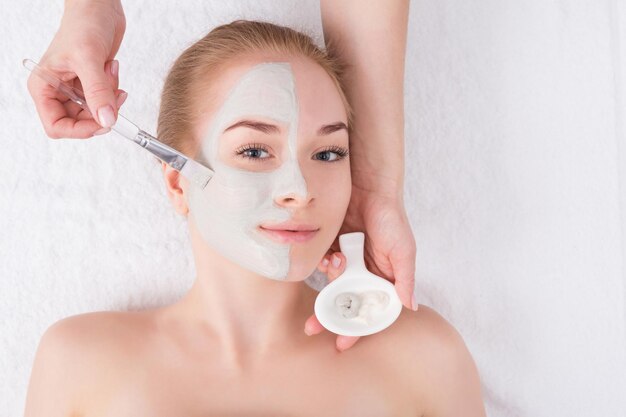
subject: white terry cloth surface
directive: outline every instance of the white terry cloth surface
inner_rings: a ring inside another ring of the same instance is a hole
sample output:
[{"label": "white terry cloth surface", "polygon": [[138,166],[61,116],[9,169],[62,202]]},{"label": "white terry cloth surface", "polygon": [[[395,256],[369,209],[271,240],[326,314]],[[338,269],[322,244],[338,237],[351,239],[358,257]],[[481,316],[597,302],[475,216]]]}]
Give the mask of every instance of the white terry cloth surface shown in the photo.
[{"label": "white terry cloth surface", "polygon": [[[490,417],[625,416],[624,352],[625,166],[626,5],[619,0],[503,0],[479,1],[423,0],[411,3],[406,73],[406,205],[418,245],[417,280],[421,303],[432,306],[459,330],[477,362]],[[184,220],[176,214],[167,199],[160,170],[146,151],[113,133],[88,140],[53,140],[46,137],[26,88],[27,71],[21,67],[21,58],[39,59],[58,28],[64,2],[43,0],[24,2],[1,0],[0,125],[0,379],[0,416],[21,416],[35,349],[44,330],[60,318],[91,311],[143,309],[174,302],[191,286],[194,270]],[[155,133],[160,90],[168,68],[182,50],[213,27],[238,18],[264,19],[304,30],[323,40],[317,1],[124,1],[128,27],[120,52],[121,87],[130,93],[122,113],[145,129]]]}]

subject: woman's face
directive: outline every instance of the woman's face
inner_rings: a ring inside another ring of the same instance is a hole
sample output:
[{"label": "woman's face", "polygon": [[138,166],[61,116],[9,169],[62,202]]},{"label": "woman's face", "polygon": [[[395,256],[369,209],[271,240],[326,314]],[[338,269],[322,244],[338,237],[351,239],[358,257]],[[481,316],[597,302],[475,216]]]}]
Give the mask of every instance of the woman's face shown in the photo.
[{"label": "woman's face", "polygon": [[[275,280],[296,281],[305,279],[310,275],[339,232],[350,199],[351,183],[348,149],[347,115],[340,95],[330,76],[317,64],[305,58],[278,59],[266,57],[239,61],[226,67],[211,88],[211,101],[207,100],[207,111],[201,115],[196,131],[199,149],[195,159],[214,170],[214,175],[204,191],[190,185],[186,194],[191,224],[208,244],[226,258],[261,275]],[[298,242],[284,240],[261,227],[275,225],[284,222],[308,226],[315,230],[307,240]]]}]

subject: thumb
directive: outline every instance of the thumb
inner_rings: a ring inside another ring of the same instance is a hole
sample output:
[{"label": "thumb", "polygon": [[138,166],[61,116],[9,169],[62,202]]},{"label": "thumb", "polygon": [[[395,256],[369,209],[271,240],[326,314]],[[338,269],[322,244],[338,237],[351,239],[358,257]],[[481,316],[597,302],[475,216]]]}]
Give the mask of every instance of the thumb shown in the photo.
[{"label": "thumb", "polygon": [[408,308],[417,312],[417,304],[415,301],[415,269],[416,269],[414,261],[415,255],[411,251],[412,256],[391,256],[390,260],[392,264],[393,273],[396,291],[403,304]]},{"label": "thumb", "polygon": [[76,70],[76,74],[80,80],[88,107],[94,119],[103,127],[110,127],[115,124],[117,117],[117,113],[116,98],[113,85],[110,79],[111,77],[105,73],[105,66],[104,62],[96,61],[84,62],[81,67]]}]

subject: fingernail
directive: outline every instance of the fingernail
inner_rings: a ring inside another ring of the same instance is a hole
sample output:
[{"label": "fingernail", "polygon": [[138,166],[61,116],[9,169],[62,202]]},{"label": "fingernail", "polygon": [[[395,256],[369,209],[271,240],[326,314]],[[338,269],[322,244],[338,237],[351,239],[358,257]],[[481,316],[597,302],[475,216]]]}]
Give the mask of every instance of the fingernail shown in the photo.
[{"label": "fingernail", "polygon": [[119,71],[119,61],[115,60],[113,60],[110,67],[111,72],[113,76],[117,76]]},{"label": "fingernail", "polygon": [[111,129],[107,127],[104,127],[94,132],[93,135],[96,136],[104,134],[110,132]]},{"label": "fingernail", "polygon": [[412,297],[412,309],[413,311],[417,311],[418,310],[418,306],[417,293],[415,290]]},{"label": "fingernail", "polygon": [[329,260],[327,258],[323,258],[322,263],[323,266],[327,266],[329,264]]},{"label": "fingernail", "polygon": [[305,325],[304,329],[304,333],[308,336],[311,336],[311,333],[307,326]]},{"label": "fingernail", "polygon": [[99,122],[102,127],[112,127],[115,123],[115,118],[113,110],[110,104],[102,107],[97,111]]},{"label": "fingernail", "polygon": [[339,267],[341,263],[341,259],[335,253],[332,258],[332,263],[335,268],[337,268]]},{"label": "fingernail", "polygon": [[128,96],[129,95],[125,92],[121,92],[123,93],[120,93],[117,99],[117,104],[118,110],[126,100]]}]

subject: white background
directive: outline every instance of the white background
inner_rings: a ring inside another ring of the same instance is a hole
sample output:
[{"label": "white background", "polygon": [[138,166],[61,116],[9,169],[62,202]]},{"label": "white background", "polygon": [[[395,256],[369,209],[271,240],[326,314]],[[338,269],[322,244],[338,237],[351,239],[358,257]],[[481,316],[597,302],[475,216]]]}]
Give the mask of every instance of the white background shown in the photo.
[{"label": "white background", "polygon": [[[624,416],[624,322],[624,287],[626,180],[625,133],[626,5],[619,0],[420,0],[411,3],[406,71],[406,204],[418,246],[416,279],[421,303],[432,306],[459,330],[477,362],[489,416]],[[89,140],[51,140],[46,137],[26,88],[27,71],[20,64],[26,56],[38,61],[57,30],[64,2],[43,0],[29,2],[1,0],[0,117],[0,415],[21,416],[35,349],[44,330],[60,318],[91,311],[143,309],[176,301],[191,286],[194,270],[185,224],[167,200],[160,170],[148,153],[114,133]],[[268,20],[303,30],[322,43],[319,4],[315,1],[158,1],[124,1],[128,27],[120,52],[121,87],[130,93],[122,113],[150,132],[155,132],[160,90],[169,66],[182,50],[215,26],[239,18]]]}]

